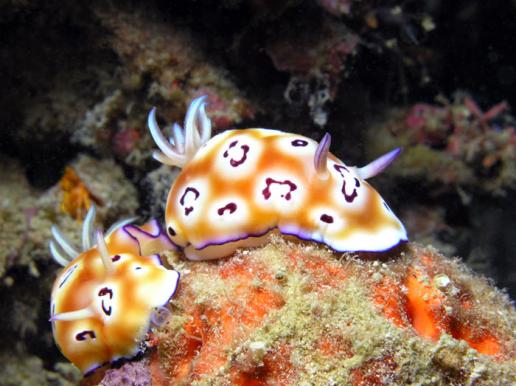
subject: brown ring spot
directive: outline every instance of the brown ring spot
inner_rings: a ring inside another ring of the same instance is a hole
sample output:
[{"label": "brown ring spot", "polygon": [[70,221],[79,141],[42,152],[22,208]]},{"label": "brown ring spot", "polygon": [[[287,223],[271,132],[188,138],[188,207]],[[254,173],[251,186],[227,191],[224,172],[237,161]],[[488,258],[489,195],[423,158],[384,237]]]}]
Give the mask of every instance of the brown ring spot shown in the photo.
[{"label": "brown ring spot", "polygon": [[332,216],[326,214],[322,214],[320,218],[320,220],[324,222],[329,224],[334,222],[334,220]]},{"label": "brown ring spot", "polygon": [[89,338],[90,339],[95,339],[96,337],[94,331],[90,330],[86,330],[76,334],[75,339],[78,341],[83,341]]},{"label": "brown ring spot", "polygon": [[231,214],[235,212],[237,208],[237,206],[235,203],[231,202],[229,203],[223,207],[219,208],[217,212],[220,216],[224,215],[225,211],[229,211],[229,214]]},{"label": "brown ring spot", "polygon": [[297,147],[304,147],[308,145],[308,141],[301,139],[296,139],[291,142],[292,146]]}]

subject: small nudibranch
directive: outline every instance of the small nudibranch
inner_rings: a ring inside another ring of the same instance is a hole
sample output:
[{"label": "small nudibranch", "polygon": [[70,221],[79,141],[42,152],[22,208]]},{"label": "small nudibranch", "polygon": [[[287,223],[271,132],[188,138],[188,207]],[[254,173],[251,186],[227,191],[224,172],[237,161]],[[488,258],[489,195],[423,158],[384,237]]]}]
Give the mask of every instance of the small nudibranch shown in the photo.
[{"label": "small nudibranch", "polygon": [[55,280],[51,296],[50,320],[55,341],[63,354],[83,372],[87,373],[106,363],[123,358],[129,358],[141,352],[141,343],[149,329],[152,312],[157,307],[165,306],[175,293],[180,273],[162,267],[158,252],[175,248],[155,220],[139,227],[130,224],[134,219],[119,221],[108,230],[105,238],[101,230],[93,231],[95,210],[92,205],[84,221],[82,233],[82,253],[55,227],[51,227],[54,240],[49,243],[51,253],[55,261],[65,267]]},{"label": "small nudibranch", "polygon": [[157,125],[155,108],[149,113],[148,122],[151,134],[161,151],[155,151],[152,157],[165,164],[184,168],[170,189],[166,210],[167,231],[173,242],[184,250],[186,256],[192,260],[214,259],[230,255],[237,247],[261,245],[270,231],[277,228],[283,234],[294,235],[302,239],[324,243],[336,251],[384,251],[407,239],[406,229],[374,188],[365,181],[383,171],[400,154],[400,149],[395,149],[362,168],[347,166],[329,151],[331,137],[327,133],[320,143],[300,135],[262,128],[226,131],[211,138],[211,123],[205,112],[205,96],[193,100],[185,117],[185,130],[175,123],[172,128],[172,137],[166,138]]}]

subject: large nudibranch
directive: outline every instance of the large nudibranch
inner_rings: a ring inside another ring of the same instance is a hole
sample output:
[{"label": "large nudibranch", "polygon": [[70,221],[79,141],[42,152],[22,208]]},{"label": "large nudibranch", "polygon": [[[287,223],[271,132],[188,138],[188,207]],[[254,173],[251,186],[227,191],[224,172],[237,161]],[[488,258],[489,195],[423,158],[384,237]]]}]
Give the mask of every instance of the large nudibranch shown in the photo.
[{"label": "large nudibranch", "polygon": [[157,252],[175,248],[155,220],[140,227],[130,224],[134,219],[123,220],[113,225],[107,232],[105,237],[100,230],[94,231],[93,227],[95,210],[92,205],[83,223],[82,240],[82,253],[55,227],[51,228],[54,240],[50,243],[51,254],[58,263],[65,267],[55,280],[51,296],[51,321],[54,338],[62,353],[86,374],[107,362],[135,356],[141,349],[141,344],[149,328],[152,313],[156,307],[164,306],[176,291],[179,273],[162,266]]},{"label": "large nudibranch", "polygon": [[277,228],[281,233],[324,243],[336,251],[384,251],[408,239],[405,228],[378,193],[365,180],[378,174],[394,160],[401,150],[396,149],[361,168],[347,166],[329,151],[331,138],[327,133],[320,143],[300,135],[262,128],[226,131],[211,138],[211,123],[205,112],[205,96],[193,100],[186,114],[184,131],[177,123],[172,126],[172,137],[166,139],[157,124],[155,108],[151,111],[147,120],[151,134],[160,150],[153,153],[155,159],[165,164],[184,168],[170,189],[166,210],[167,231],[173,242],[184,249],[185,255],[192,260],[214,259],[229,255],[238,247],[259,245],[264,242],[268,233]]}]

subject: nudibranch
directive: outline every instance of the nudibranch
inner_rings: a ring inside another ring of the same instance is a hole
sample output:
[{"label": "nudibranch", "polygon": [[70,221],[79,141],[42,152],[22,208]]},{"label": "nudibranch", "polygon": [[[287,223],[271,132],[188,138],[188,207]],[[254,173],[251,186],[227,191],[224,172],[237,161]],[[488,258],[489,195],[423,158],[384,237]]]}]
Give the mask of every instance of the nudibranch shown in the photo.
[{"label": "nudibranch", "polygon": [[54,339],[64,356],[86,373],[108,362],[136,355],[142,348],[141,343],[149,329],[152,313],[156,307],[160,307],[166,304],[176,291],[179,276],[178,272],[163,267],[157,252],[175,248],[155,220],[140,227],[129,224],[135,219],[129,219],[117,222],[108,230],[105,237],[102,231],[94,229],[95,209],[92,205],[84,221],[82,232],[82,253],[55,227],[51,227],[54,240],[49,243],[51,253],[55,261],[65,267],[58,275],[52,289],[50,314]]},{"label": "nudibranch", "polygon": [[192,101],[187,112],[183,129],[177,123],[171,127],[172,135],[169,139],[161,132],[156,119],[156,109],[152,109],[148,117],[148,124],[152,137],[161,151],[155,150],[152,157],[165,164],[183,168],[171,188],[166,205],[166,229],[172,241],[184,250],[186,257],[192,260],[214,259],[229,255],[239,247],[261,245],[270,231],[278,228],[281,233],[326,244],[335,251],[384,251],[408,239],[405,228],[376,190],[365,180],[383,171],[399,155],[400,149],[393,150],[364,167],[348,166],[329,152],[331,138],[327,133],[319,143],[301,135],[261,128],[225,131],[211,138],[211,123],[205,111],[205,96]]}]

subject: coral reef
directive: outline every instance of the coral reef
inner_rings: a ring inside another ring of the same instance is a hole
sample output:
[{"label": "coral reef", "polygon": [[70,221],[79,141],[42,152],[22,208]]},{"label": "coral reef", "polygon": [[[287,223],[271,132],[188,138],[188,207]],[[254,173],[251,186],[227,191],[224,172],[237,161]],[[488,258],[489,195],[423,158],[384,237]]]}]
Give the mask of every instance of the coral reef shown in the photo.
[{"label": "coral reef", "polygon": [[[209,103],[208,112],[212,113],[215,128],[221,130],[229,127],[253,116],[254,110],[226,75],[222,69],[209,63],[187,30],[164,23],[157,18],[147,19],[138,9],[130,12],[108,7],[97,7],[95,13],[103,27],[110,31],[109,44],[121,63],[117,71],[119,83],[117,88],[85,114],[79,129],[72,135],[72,141],[81,145],[101,149],[109,149],[118,157],[133,166],[139,166],[149,159],[151,144],[150,138],[145,128],[146,112],[155,104],[160,106],[160,111],[171,117],[180,118],[188,101],[199,95],[207,95]],[[143,103],[134,103],[139,99]]]},{"label": "coral reef", "polygon": [[463,92],[456,92],[452,102],[440,96],[435,104],[417,103],[405,109],[391,109],[386,114],[387,119],[381,123],[371,125],[366,132],[367,150],[371,157],[395,146],[403,146],[404,152],[393,168],[387,171],[390,185],[417,185],[417,194],[407,194],[402,217],[413,240],[434,245],[450,255],[457,253],[472,267],[483,274],[496,277],[501,285],[515,288],[512,276],[508,273],[514,270],[511,253],[494,245],[510,245],[499,230],[511,226],[509,218],[512,211],[507,203],[511,201],[516,187],[516,138],[513,116],[507,111],[509,107],[506,102],[500,102],[483,112],[471,96]]},{"label": "coral reef", "polygon": [[121,368],[108,370],[102,378],[101,383],[104,386],[130,386],[134,385],[143,386],[150,386],[157,383],[152,383],[151,372],[149,368],[149,359],[144,359],[138,362],[132,362],[124,364]]},{"label": "coral reef", "polygon": [[27,266],[31,272],[37,272],[36,261],[48,259],[48,241],[51,237],[50,230],[52,224],[57,224],[69,238],[75,241],[80,228],[80,219],[89,206],[90,196],[97,203],[101,220],[107,223],[112,222],[119,218],[133,214],[138,206],[135,188],[126,178],[119,166],[110,160],[97,160],[83,154],[66,168],[60,181],[53,187],[43,192],[30,188],[23,171],[13,160],[5,159],[3,164],[7,166],[2,172],[2,182],[0,189],[2,199],[0,229],[0,277],[11,266]]},{"label": "coral reef", "polygon": [[[58,267],[51,260],[47,245],[54,223],[75,243],[84,213],[92,202],[97,204],[102,225],[136,214],[162,218],[168,188],[177,173],[150,160],[152,141],[144,123],[151,107],[158,107],[158,121],[181,122],[190,99],[207,94],[208,110],[216,131],[238,127],[264,127],[290,131],[318,140],[329,130],[336,155],[358,165],[401,144],[407,149],[390,173],[373,181],[407,226],[410,239],[433,245],[446,256],[461,255],[468,266],[490,277],[513,296],[516,290],[514,223],[515,176],[513,119],[508,107],[516,105],[516,72],[512,53],[516,31],[514,2],[495,3],[476,0],[407,2],[332,0],[298,1],[229,0],[220,2],[155,1],[144,4],[123,1],[99,2],[26,1],[0,0],[0,106],[0,263],[1,385],[65,385],[78,383],[79,373],[66,363],[54,345],[48,321],[48,298]],[[329,254],[307,244],[286,244],[278,240],[264,249],[243,252],[223,262],[195,264],[170,256],[171,263],[182,270],[184,280],[167,322],[147,337],[148,353],[134,362],[115,364],[108,374],[100,372],[82,382],[116,384],[137,382],[165,384],[173,377],[194,383],[227,383],[302,382],[296,372],[308,379],[363,384],[412,382],[498,384],[514,372],[514,336],[507,333],[497,355],[478,354],[477,348],[488,354],[508,329],[514,330],[514,317],[503,296],[459,263],[414,245],[381,261]],[[468,89],[450,100],[433,97]],[[421,295],[435,312],[430,312],[415,294]],[[284,251],[299,251],[298,257],[284,257]],[[374,288],[382,288],[375,301],[370,297]],[[494,324],[507,315],[506,326]],[[470,332],[462,322],[471,318]],[[421,259],[422,250],[430,260]]]},{"label": "coral reef", "polygon": [[157,218],[163,218],[170,188],[180,171],[179,168],[171,169],[168,165],[163,165],[147,174],[141,182],[142,188],[146,193],[144,199],[144,210],[150,217]]},{"label": "coral reef", "polygon": [[[1,157],[0,161],[3,166],[0,171],[0,200],[0,277],[3,277],[6,269],[13,265],[18,258],[26,258],[21,251],[29,236],[30,224],[33,213],[31,209],[34,205],[36,200],[35,193],[31,188],[24,174],[24,170],[20,166],[15,160],[5,157]],[[26,260],[25,264],[29,264],[30,260]]]},{"label": "coral reef", "polygon": [[70,386],[77,385],[80,380],[80,373],[70,364],[66,363],[56,363],[54,371],[46,370],[43,365],[43,361],[39,358],[35,356],[21,356],[3,353],[0,357],[2,364],[0,371],[0,381],[3,386],[34,386],[41,385]]},{"label": "coral reef", "polygon": [[332,20],[323,18],[309,28],[301,24],[297,29],[289,28],[280,30],[278,35],[267,43],[267,50],[277,70],[287,72],[291,75],[289,83],[284,93],[286,100],[290,103],[305,103],[309,107],[310,115],[315,123],[320,126],[325,126],[327,122],[326,102],[333,101],[336,96],[339,84],[351,56],[355,54],[359,38],[343,25]]},{"label": "coral reef", "polygon": [[268,245],[257,249],[241,250],[228,259],[215,262],[186,262],[176,253],[167,253],[169,263],[181,272],[179,291],[169,307],[171,311],[164,325],[156,328],[149,342],[154,347],[147,358],[150,376],[164,384],[296,384],[302,381],[311,384],[440,384],[505,384],[515,377],[514,356],[514,329],[516,313],[506,296],[495,289],[486,280],[472,274],[462,263],[446,258],[433,249],[411,244],[382,255],[336,254],[317,244],[288,240],[281,236],[273,236]]},{"label": "coral reef", "polygon": [[516,134],[512,117],[504,112],[509,108],[506,102],[497,103],[484,114],[470,96],[458,92],[452,103],[442,98],[443,105],[433,105],[421,103],[415,104],[409,110],[393,112],[394,117],[387,123],[383,123],[380,127],[374,126],[369,131],[370,152],[376,153],[395,145],[405,147],[405,155],[391,172],[395,176],[418,179],[438,184],[439,188],[448,188],[477,189],[493,194],[503,194],[508,190],[514,190],[516,186]]},{"label": "coral reef", "polygon": [[[134,214],[138,204],[136,190],[123,173],[120,167],[111,160],[98,160],[82,154],[63,171],[63,177],[50,189],[42,190],[31,187],[22,168],[13,159],[2,157],[0,195],[2,202],[0,209],[0,273],[2,292],[0,311],[0,321],[5,327],[0,337],[3,343],[0,355],[11,358],[10,349],[19,358],[10,360],[4,367],[4,376],[0,375],[1,380],[13,380],[11,385],[28,384],[76,384],[77,375],[66,383],[59,375],[47,369],[54,367],[31,353],[53,345],[49,330],[40,328],[48,323],[48,293],[57,267],[50,262],[48,243],[51,236],[51,226],[56,223],[68,237],[76,242],[81,225],[81,217],[76,215],[84,208],[85,200],[91,194],[100,202],[99,209],[100,219],[108,223],[116,219]],[[70,195],[78,199],[68,199]],[[33,374],[33,379],[28,375],[24,373]]]},{"label": "coral reef", "polygon": [[67,68],[54,77],[54,81],[38,94],[23,113],[24,118],[15,134],[15,141],[19,147],[31,146],[35,142],[43,142],[51,136],[54,143],[70,142],[80,148],[87,148],[105,156],[113,155],[132,167],[143,167],[149,159],[151,142],[145,127],[146,114],[153,104],[160,105],[160,110],[170,117],[180,117],[190,99],[200,95],[207,95],[210,103],[208,110],[213,116],[215,129],[226,129],[242,120],[252,118],[255,109],[230,80],[225,70],[209,62],[186,29],[165,23],[156,16],[150,18],[140,9],[125,10],[108,6],[103,7],[96,5],[83,12],[88,21],[86,35],[95,35],[100,31],[104,32],[102,46],[109,46],[109,50],[92,47],[88,54],[104,58],[100,64],[71,62]]}]

